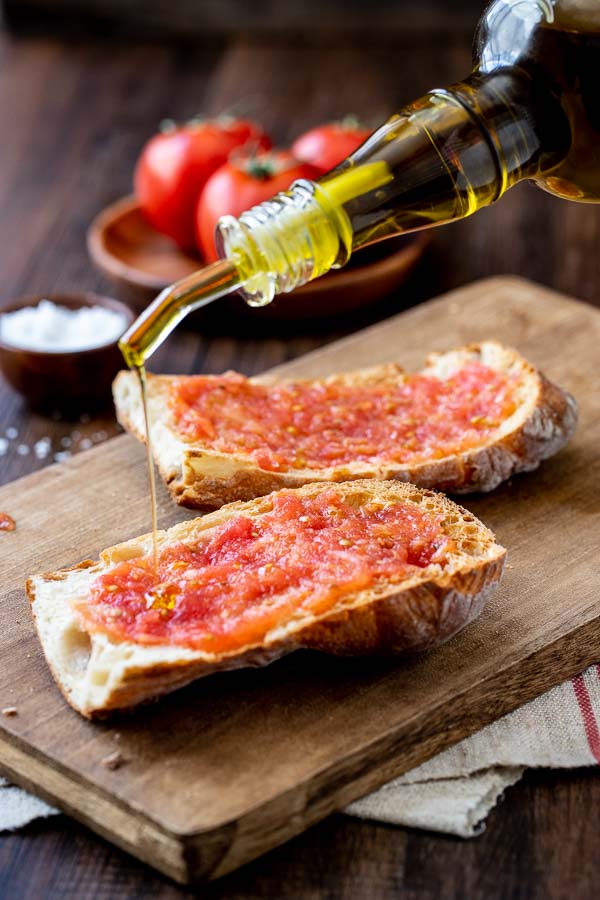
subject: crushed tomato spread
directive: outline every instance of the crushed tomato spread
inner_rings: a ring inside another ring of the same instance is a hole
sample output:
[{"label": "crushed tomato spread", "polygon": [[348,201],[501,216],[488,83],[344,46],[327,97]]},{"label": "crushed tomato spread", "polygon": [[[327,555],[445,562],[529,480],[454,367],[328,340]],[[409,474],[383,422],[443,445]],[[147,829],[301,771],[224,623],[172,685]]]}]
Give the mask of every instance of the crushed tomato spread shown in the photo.
[{"label": "crushed tomato spread", "polygon": [[451,545],[439,515],[410,502],[370,502],[360,508],[347,502],[333,489],[328,489],[311,498],[283,490],[274,496],[272,510],[257,517],[239,514],[208,532],[192,545],[178,543],[161,550],[156,571],[152,555],[123,562],[93,582],[88,599],[75,608],[88,630],[105,632],[114,640],[128,640],[144,644],[168,644],[219,653],[262,642],[270,629],[289,622],[296,616],[317,615],[331,609],[341,595],[375,586],[379,580],[401,580],[432,563],[444,564]]},{"label": "crushed tomato spread", "polygon": [[268,386],[253,383],[235,372],[220,376],[196,376],[176,378],[171,389],[170,404],[176,430],[184,441],[197,442],[216,451],[250,456],[263,469],[281,471],[297,468],[323,468],[344,466],[351,462],[377,463],[383,460],[406,464],[422,460],[437,459],[483,444],[515,409],[515,378],[478,362],[471,362],[446,379],[420,374],[400,376],[397,383],[384,383],[353,386],[338,382],[291,382]]}]

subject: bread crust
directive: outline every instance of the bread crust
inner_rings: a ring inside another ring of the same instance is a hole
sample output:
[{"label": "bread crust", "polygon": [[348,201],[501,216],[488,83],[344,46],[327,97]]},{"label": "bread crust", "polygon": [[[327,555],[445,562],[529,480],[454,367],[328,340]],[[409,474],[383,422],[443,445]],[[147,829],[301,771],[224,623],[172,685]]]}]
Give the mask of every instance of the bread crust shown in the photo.
[{"label": "bread crust", "polygon": [[[394,479],[457,494],[492,490],[515,473],[534,470],[544,460],[559,451],[573,435],[577,420],[577,403],[571,395],[551,382],[537,369],[516,352],[491,340],[446,353],[430,354],[423,372],[443,377],[468,362],[478,360],[495,369],[518,374],[518,409],[483,445],[439,459],[422,461],[404,467],[392,461],[376,466],[356,463],[335,467],[274,472],[261,469],[250,457],[217,452],[198,443],[187,443],[179,438],[172,421],[168,400],[172,376],[149,376],[150,413],[155,461],[166,484],[176,502],[186,507],[208,509],[237,500],[246,500],[286,487],[296,487],[316,481],[340,482],[356,478]],[[122,426],[139,440],[146,442],[136,375],[122,371],[114,381],[113,392],[117,416]],[[330,377],[320,381],[359,384],[397,380],[404,372],[398,365],[386,365]],[[275,379],[263,376],[249,381],[264,384],[274,383]]]},{"label": "bread crust", "polygon": [[[86,717],[101,717],[155,698],[213,672],[249,666],[262,666],[297,648],[309,648],[338,655],[395,654],[410,650],[423,650],[450,638],[478,615],[501,578],[506,553],[488,529],[471,514],[442,495],[404,483],[368,479],[334,486],[345,501],[353,503],[402,501],[424,506],[442,517],[443,529],[454,541],[447,565],[432,564],[399,584],[379,583],[367,590],[346,593],[329,611],[318,616],[310,614],[284,622],[270,632],[262,643],[221,654],[211,654],[177,646],[153,646],[114,641],[103,633],[85,631],[73,609],[73,601],[81,601],[95,578],[123,560],[151,553],[151,535],[145,535],[104,551],[99,562],[86,561],[72,568],[30,578],[26,584],[34,619],[48,664],[67,701]],[[159,545],[182,540],[193,541],[196,536],[238,514],[260,516],[273,508],[271,495],[245,503],[235,502],[205,517],[185,522],[159,534]],[[299,488],[301,496],[314,496],[332,485],[316,483]]]}]

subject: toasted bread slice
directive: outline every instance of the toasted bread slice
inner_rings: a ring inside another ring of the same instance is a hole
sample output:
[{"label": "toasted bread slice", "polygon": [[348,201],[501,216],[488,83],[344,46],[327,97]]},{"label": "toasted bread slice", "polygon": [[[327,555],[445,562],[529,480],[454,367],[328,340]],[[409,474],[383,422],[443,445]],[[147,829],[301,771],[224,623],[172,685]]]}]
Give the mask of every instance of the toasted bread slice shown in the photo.
[{"label": "toasted bread slice", "polygon": [[[339,594],[329,607],[316,614],[298,606],[289,617],[267,631],[260,643],[239,646],[232,652],[211,653],[169,644],[151,644],[115,639],[104,631],[87,627],[75,608],[89,601],[91,583],[123,562],[151,554],[151,534],[131,540],[104,551],[99,562],[84,561],[73,568],[29,578],[27,584],[33,615],[45,656],[57,682],[68,702],[86,717],[100,716],[150,700],[216,671],[265,664],[297,648],[311,648],[339,655],[388,654],[425,649],[448,639],[478,615],[500,580],[506,553],[488,529],[471,514],[442,495],[403,483],[368,479],[336,485],[311,484],[290,493],[310,501],[322,492],[334,490],[339,500],[364,510],[367,504],[405,504],[417,508],[427,517],[434,516],[445,545],[443,560],[412,568],[408,577],[394,581],[375,579],[364,588]],[[260,517],[272,511],[277,493],[245,503],[234,503],[204,517],[182,523],[158,534],[159,551],[180,541],[192,547],[236,516]],[[397,544],[387,551],[401,552]]]},{"label": "toasted bread slice", "polygon": [[[541,461],[556,453],[573,435],[577,418],[577,406],[572,396],[552,383],[515,351],[491,341],[449,352],[430,355],[423,373],[445,380],[470,363],[478,362],[513,379],[514,411],[467,449],[436,455],[430,447],[403,464],[394,460],[391,447],[382,447],[373,461],[350,460],[341,465],[319,468],[295,467],[273,472],[260,466],[251,454],[240,452],[220,452],[201,440],[191,441],[182,436],[176,427],[169,400],[175,379],[169,376],[150,376],[148,390],[153,453],[160,472],[175,500],[182,505],[194,508],[213,508],[229,501],[250,499],[284,487],[295,487],[315,481],[344,481],[356,478],[396,479],[451,493],[489,491],[515,473],[535,469]],[[133,373],[121,372],[116,378],[113,389],[117,417],[122,425],[139,440],[145,441],[145,429],[137,378]],[[399,366],[387,365],[335,376],[306,384],[397,387],[407,377]],[[287,384],[268,377],[249,379],[250,384],[270,385]]]}]

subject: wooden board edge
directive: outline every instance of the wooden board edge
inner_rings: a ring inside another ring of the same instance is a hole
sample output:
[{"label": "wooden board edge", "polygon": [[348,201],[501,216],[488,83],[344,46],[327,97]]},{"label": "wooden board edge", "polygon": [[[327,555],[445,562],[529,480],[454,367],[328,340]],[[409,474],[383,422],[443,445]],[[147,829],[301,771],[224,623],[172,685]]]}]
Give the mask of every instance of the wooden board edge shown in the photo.
[{"label": "wooden board edge", "polygon": [[192,884],[218,879],[290,839],[317,822],[437,754],[565,680],[574,677],[597,660],[600,619],[597,615],[569,634],[561,636],[459,693],[453,700],[455,710],[446,716],[443,735],[418,718],[406,723],[400,733],[393,730],[345,759],[343,767],[331,765],[296,787],[255,807],[239,819],[225,822],[206,831],[187,833],[166,829],[142,814],[131,811],[90,783],[58,769],[43,757],[31,755],[0,733],[0,767],[11,780],[43,798],[117,846],[181,884]]},{"label": "wooden board edge", "polygon": [[[597,649],[600,636],[600,617],[596,616],[568,635],[559,636],[551,643],[534,650],[526,657],[462,692],[454,698],[455,711],[445,718],[446,729],[442,735],[426,723],[407,722],[402,733],[390,733],[345,760],[342,774],[338,764],[332,773],[330,766],[307,782],[253,810],[235,823],[234,844],[211,873],[192,872],[192,882],[219,878],[290,839],[324,818],[373,791],[533,699],[578,674],[597,661]],[[297,809],[299,791],[305,802],[302,809]],[[198,838],[190,836],[188,840],[191,852]],[[504,687],[501,701],[496,700],[499,685]],[[283,817],[283,824],[277,831],[276,820]],[[269,836],[269,843],[260,842],[266,832]],[[548,667],[553,669],[552,678],[547,677]]]},{"label": "wooden board edge", "polygon": [[[92,782],[70,775],[68,771],[56,768],[51,761],[40,755],[33,755],[10,739],[10,733],[0,733],[0,772],[13,783],[35,794],[48,803],[88,827],[101,837],[183,885],[190,882],[192,874],[187,858],[187,842],[152,821],[142,813],[136,813],[98,789]],[[201,848],[194,852],[195,867],[210,871],[222,857],[231,841],[228,828],[224,826],[215,833],[208,832],[202,833]]]},{"label": "wooden board edge", "polygon": [[11,492],[20,487],[24,492],[29,487],[37,485],[39,481],[43,483],[50,478],[59,478],[64,474],[69,474],[89,465],[90,460],[98,454],[102,455],[107,452],[107,448],[112,451],[117,449],[117,444],[131,441],[133,446],[141,446],[139,442],[127,433],[122,433],[109,438],[93,447],[78,453],[61,462],[53,462],[37,470],[21,476],[0,486],[0,498],[9,488]]}]

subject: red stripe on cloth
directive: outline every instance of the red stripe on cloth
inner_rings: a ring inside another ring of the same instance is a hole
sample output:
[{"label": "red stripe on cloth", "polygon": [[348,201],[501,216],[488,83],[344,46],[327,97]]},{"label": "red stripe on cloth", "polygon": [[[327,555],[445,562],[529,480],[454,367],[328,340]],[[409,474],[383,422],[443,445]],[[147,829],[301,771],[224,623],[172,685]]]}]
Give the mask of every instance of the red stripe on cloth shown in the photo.
[{"label": "red stripe on cloth", "polygon": [[600,733],[588,690],[584,680],[583,674],[579,674],[572,681],[575,695],[577,700],[583,723],[589,747],[596,763],[600,765]]}]

